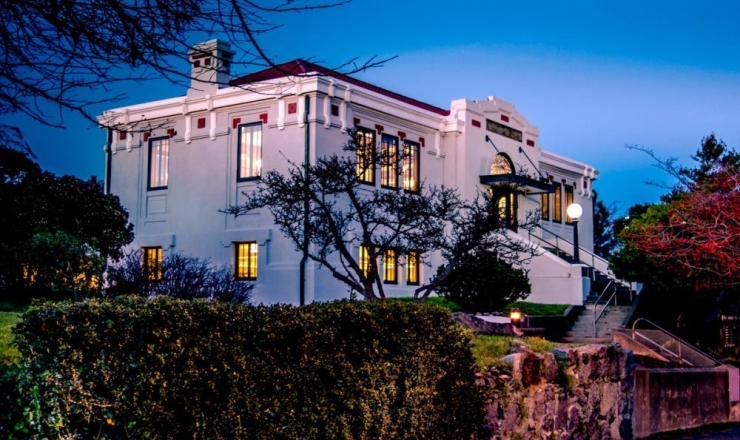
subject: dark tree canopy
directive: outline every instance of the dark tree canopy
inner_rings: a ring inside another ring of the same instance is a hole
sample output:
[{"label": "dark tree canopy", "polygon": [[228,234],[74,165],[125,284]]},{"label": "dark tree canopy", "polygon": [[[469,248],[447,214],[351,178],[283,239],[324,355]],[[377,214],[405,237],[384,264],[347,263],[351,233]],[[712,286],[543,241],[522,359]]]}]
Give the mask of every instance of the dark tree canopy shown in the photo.
[{"label": "dark tree canopy", "polygon": [[[164,78],[172,82],[190,84],[190,73],[187,62],[187,52],[196,43],[215,38],[229,42],[238,55],[231,63],[236,70],[246,71],[275,65],[274,56],[259,43],[263,34],[278,27],[282,15],[342,5],[345,1],[299,0],[169,0],[65,0],[43,1],[6,1],[2,3],[3,14],[0,23],[3,47],[0,63],[0,115],[23,113],[41,124],[61,126],[63,121],[53,106],[79,113],[97,123],[90,111],[91,105],[123,99],[126,85]],[[352,59],[344,67],[353,72],[377,64],[372,59],[357,66]],[[0,130],[0,136],[12,137],[13,133]]]},{"label": "dark tree canopy", "polygon": [[[87,181],[71,176],[58,176],[42,170],[26,153],[13,149],[0,147],[0,290],[27,287],[32,283],[43,286],[63,284],[78,274],[84,272],[89,274],[84,277],[89,281],[93,274],[100,276],[106,258],[110,257],[115,259],[121,256],[121,248],[133,240],[133,227],[128,221],[128,213],[121,205],[117,196],[104,194],[101,183],[94,177]],[[45,285],[42,280],[51,278],[52,274],[41,274],[47,269],[58,274],[53,283]]]},{"label": "dark tree canopy", "polygon": [[593,206],[593,225],[594,251],[597,256],[608,259],[616,245],[616,239],[614,229],[615,208],[613,204],[608,206],[598,197],[598,194],[594,191]]}]

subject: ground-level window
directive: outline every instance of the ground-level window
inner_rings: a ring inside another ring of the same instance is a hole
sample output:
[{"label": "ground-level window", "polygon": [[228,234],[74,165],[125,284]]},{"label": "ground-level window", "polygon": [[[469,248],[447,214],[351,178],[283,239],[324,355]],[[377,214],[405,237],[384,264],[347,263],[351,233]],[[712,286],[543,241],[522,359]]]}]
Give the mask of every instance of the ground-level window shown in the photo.
[{"label": "ground-level window", "polygon": [[163,252],[162,247],[143,247],[143,265],[145,278],[151,281],[160,280],[162,277],[162,264]]},{"label": "ground-level window", "polygon": [[356,156],[358,180],[362,183],[375,184],[374,176],[375,177],[374,165],[375,151],[375,131],[361,127],[357,127],[356,132],[356,139],[357,145]]},{"label": "ground-level window", "polygon": [[386,249],[383,254],[383,280],[385,283],[394,284],[398,283],[397,274],[397,252],[393,249]]},{"label": "ground-level window", "polygon": [[406,283],[409,285],[419,285],[420,271],[420,256],[419,252],[415,251],[409,251],[406,256]]},{"label": "ground-level window", "polygon": [[235,278],[242,280],[256,280],[258,272],[258,242],[241,242],[239,243],[235,243]]},{"label": "ground-level window", "polygon": [[169,137],[158,138],[150,139],[149,144],[149,169],[148,190],[162,189],[166,189],[168,185],[169,148]]},{"label": "ground-level window", "polygon": [[554,183],[555,189],[553,204],[553,208],[552,217],[554,222],[562,223],[562,185],[559,183]]},{"label": "ground-level window", "polygon": [[572,223],[573,219],[569,216],[567,214],[567,207],[571,205],[574,201],[574,190],[573,186],[566,185],[564,186],[565,192],[565,206],[564,204],[566,211],[566,223]]},{"label": "ground-level window", "polygon": [[380,159],[381,177],[381,186],[394,189],[398,188],[398,137],[382,134],[381,139]]},{"label": "ground-level window", "polygon": [[540,195],[540,211],[542,220],[549,220],[550,216],[550,197],[549,193],[544,193]]},{"label": "ground-level window", "polygon": [[405,141],[404,146],[403,159],[403,163],[402,167],[403,171],[403,189],[407,191],[414,192],[419,191],[420,175],[420,144],[412,141]]},{"label": "ground-level window", "polygon": [[262,122],[240,125],[238,130],[238,156],[237,160],[238,166],[238,173],[237,177],[239,181],[257,179],[261,176],[262,154]]}]

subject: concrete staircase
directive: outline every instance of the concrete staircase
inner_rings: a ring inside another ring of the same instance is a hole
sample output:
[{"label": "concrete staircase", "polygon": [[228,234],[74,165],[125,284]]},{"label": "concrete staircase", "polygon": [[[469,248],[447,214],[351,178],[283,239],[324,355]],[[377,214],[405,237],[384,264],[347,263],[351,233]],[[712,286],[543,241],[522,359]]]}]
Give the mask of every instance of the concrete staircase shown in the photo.
[{"label": "concrete staircase", "polygon": [[[598,306],[594,304],[585,304],[585,308],[569,330],[562,339],[562,342],[589,343],[601,343],[611,341],[613,330],[623,328],[623,323],[630,311],[631,306],[621,306],[607,305],[606,309],[598,321],[596,327],[596,334],[594,334],[594,309]],[[605,306],[601,303],[596,310],[598,314]]]}]

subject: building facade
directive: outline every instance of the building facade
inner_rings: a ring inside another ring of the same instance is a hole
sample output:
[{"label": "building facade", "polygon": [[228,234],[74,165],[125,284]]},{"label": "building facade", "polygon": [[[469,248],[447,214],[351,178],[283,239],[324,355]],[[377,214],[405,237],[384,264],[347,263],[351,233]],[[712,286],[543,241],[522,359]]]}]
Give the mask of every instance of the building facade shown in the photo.
[{"label": "building facade", "polygon": [[[554,248],[573,254],[573,224],[566,214],[566,205],[575,202],[583,206],[583,215],[578,223],[582,262],[587,266],[605,265],[593,256],[592,184],[599,174],[593,167],[541,148],[538,130],[511,104],[493,96],[481,101],[454,100],[448,109],[439,108],[300,60],[235,79],[228,77],[232,53],[226,44],[213,40],[197,46],[190,54],[194,80],[184,96],[106,111],[98,120],[108,128],[106,190],[119,196],[135,227],[136,238],[132,246],[143,249],[146,261],[154,262],[168,252],[210,258],[213,263],[231,265],[238,277],[255,282],[254,302],[299,304],[301,254],[276,227],[270,213],[261,211],[234,218],[220,211],[244,201],[244,194],[254,190],[265,170],[287,172],[290,161],[298,164],[341,151],[350,129],[355,127],[376,145],[405,145],[417,152],[412,165],[392,177],[376,167],[363,178],[376,187],[411,188],[423,179],[429,184],[456,187],[464,198],[472,198],[490,182],[523,171],[529,176],[522,184],[527,193],[500,200],[502,210],[515,219],[537,210],[541,213],[541,227],[532,233],[522,232],[520,236],[543,249],[528,266],[533,302],[581,304],[590,287],[584,264],[572,264],[550,251]],[[305,277],[305,302],[348,297],[347,287],[332,277],[329,271],[309,262]],[[432,258],[432,265],[399,271],[385,289],[388,296],[410,296],[420,280],[427,280],[442,260]]]}]

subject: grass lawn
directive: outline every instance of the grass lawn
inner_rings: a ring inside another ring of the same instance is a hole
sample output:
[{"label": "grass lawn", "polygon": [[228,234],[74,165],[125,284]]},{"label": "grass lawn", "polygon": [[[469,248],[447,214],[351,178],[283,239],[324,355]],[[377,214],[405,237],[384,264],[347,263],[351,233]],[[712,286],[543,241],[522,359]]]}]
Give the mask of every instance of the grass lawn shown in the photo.
[{"label": "grass lawn", "polygon": [[569,306],[566,304],[544,304],[520,301],[519,301],[508,304],[502,311],[502,312],[508,313],[512,307],[518,307],[525,315],[538,316],[557,316],[562,315]]},{"label": "grass lawn", "polygon": [[17,363],[20,358],[20,354],[15,347],[10,344],[13,337],[12,329],[21,319],[21,312],[17,311],[0,311],[0,369],[8,365]]},{"label": "grass lawn", "polygon": [[525,337],[521,338],[508,336],[488,335],[477,335],[472,342],[472,350],[478,366],[481,368],[492,366],[502,366],[501,358],[509,354],[514,344],[512,342],[516,339],[525,342],[535,352],[541,353],[551,351],[555,346],[561,345],[539,338],[531,338]]}]

